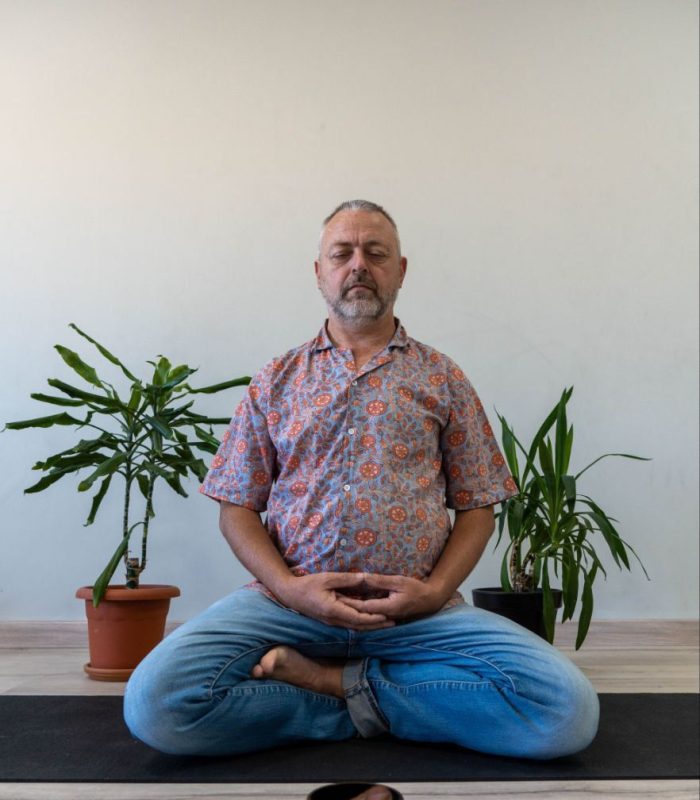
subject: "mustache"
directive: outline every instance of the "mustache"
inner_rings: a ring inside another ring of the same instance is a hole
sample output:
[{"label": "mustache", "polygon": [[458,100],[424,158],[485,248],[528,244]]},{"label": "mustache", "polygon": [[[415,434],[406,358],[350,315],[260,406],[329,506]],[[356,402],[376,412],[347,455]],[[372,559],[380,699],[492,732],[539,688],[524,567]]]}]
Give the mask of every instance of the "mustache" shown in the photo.
[{"label": "mustache", "polygon": [[359,287],[367,288],[373,291],[376,291],[376,286],[374,282],[368,281],[363,281],[359,280],[345,286],[342,293],[344,297],[352,288]]}]

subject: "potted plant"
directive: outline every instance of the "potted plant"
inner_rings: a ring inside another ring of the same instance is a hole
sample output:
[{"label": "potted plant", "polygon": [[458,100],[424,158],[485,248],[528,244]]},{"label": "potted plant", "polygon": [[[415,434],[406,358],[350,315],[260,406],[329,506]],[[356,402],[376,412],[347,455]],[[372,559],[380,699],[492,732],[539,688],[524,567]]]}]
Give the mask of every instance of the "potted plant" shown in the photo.
[{"label": "potted plant", "polygon": [[[76,595],[86,601],[91,660],[84,668],[93,679],[125,681],[141,659],[162,639],[170,599],[181,594],[176,586],[140,585],[140,575],[146,569],[149,526],[155,514],[153,501],[155,484],[162,481],[182,497],[188,496],[180,480],[192,474],[202,481],[208,469],[196,451],[214,454],[219,444],[210,426],[229,422],[229,418],[214,418],[194,412],[192,395],[209,394],[250,383],[247,376],[200,388],[192,388],[186,381],[197,370],[186,365],[173,366],[164,355],[149,363],[154,367],[150,381],[137,378],[118,358],[73,324],[69,325],[80,335],[94,345],[105,359],[120,369],[129,382],[128,390],[121,395],[74,351],[60,345],[55,346],[62,359],[93,389],[89,391],[52,378],[47,383],[61,395],[31,394],[32,399],[67,409],[52,415],[7,423],[8,430],[62,426],[75,427],[86,438],[34,465],[33,469],[47,473],[24,493],[39,493],[69,474],[88,471],[78,484],[79,493],[96,488],[85,525],[92,525],[102,502],[118,476],[122,479],[122,514],[118,545],[92,586],[81,587]],[[121,561],[125,567],[125,584],[118,587],[109,584]],[[136,556],[131,554],[130,540],[137,528],[142,528]],[[137,492],[143,497],[138,510],[134,502]]]},{"label": "potted plant", "polygon": [[[608,453],[599,457],[575,474],[569,470],[574,434],[567,421],[567,405],[574,387],[565,389],[557,404],[544,421],[527,449],[521,443],[504,417],[498,414],[501,423],[503,452],[519,493],[502,503],[496,515],[498,522],[497,549],[507,529],[507,545],[501,564],[501,587],[476,589],[472,593],[475,605],[510,617],[553,642],[557,608],[563,605],[562,621],[571,620],[581,600],[576,643],[577,650],[586,638],[593,611],[593,584],[599,573],[607,574],[598,555],[599,546],[605,545],[618,568],[630,570],[630,554],[634,556],[648,577],[643,565],[630,545],[621,538],[611,517],[590,497],[581,493],[580,478],[592,466],[607,457],[650,460],[629,454]],[[561,589],[551,587],[554,577],[561,583]]]}]

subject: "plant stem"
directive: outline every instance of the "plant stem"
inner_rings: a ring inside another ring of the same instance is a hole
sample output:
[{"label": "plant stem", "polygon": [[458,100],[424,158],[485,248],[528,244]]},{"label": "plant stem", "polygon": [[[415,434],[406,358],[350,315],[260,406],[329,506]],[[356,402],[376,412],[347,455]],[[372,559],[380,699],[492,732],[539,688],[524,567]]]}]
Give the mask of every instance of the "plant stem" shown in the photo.
[{"label": "plant stem", "polygon": [[141,572],[146,568],[147,560],[147,542],[149,525],[152,514],[152,499],[155,481],[155,476],[151,475],[149,482],[148,493],[146,505],[146,509],[144,518],[142,538],[142,549],[140,571]]}]

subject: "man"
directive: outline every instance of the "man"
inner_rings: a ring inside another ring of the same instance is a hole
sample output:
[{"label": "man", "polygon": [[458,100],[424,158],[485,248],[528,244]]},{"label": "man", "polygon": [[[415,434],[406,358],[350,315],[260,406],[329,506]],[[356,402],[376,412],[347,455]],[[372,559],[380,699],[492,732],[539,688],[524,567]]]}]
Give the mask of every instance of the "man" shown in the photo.
[{"label": "man", "polygon": [[389,733],[405,739],[451,742],[488,753],[545,759],[574,752],[590,744],[598,724],[598,703],[594,690],[579,670],[550,645],[506,619],[466,605],[457,590],[479,560],[494,528],[493,506],[515,490],[476,392],[452,360],[409,337],[392,312],[407,269],[395,224],[384,208],[362,200],[339,205],[325,221],[315,268],[318,286],[328,306],[328,320],[314,340],[272,361],[254,378],[230,425],[201,490],[220,502],[220,528],[238,559],[258,579],[179,628],[142,662],[126,688],[125,717],[135,736],[168,753],[235,754],[307,739],[340,739]]}]

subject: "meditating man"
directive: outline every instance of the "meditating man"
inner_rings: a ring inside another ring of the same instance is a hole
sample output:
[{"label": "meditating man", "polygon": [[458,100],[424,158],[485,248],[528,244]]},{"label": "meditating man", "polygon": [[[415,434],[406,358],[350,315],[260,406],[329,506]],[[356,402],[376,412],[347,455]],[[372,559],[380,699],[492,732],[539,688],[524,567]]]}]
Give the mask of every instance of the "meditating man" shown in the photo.
[{"label": "meditating man", "polygon": [[362,200],[340,205],[324,222],[315,273],[329,316],[315,339],[269,362],[252,381],[228,428],[200,491],[220,502],[220,527],[236,556],[257,580],[220,601],[166,638],[136,669],[125,692],[125,717],[133,734],[156,749],[173,754],[238,754],[305,740],[338,740],[389,733],[404,739],[453,743],[488,753],[547,759],[584,749],[597,732],[598,697],[582,673],[553,647],[505,618],[468,606],[457,591],[478,561],[494,529],[493,506],[515,490],[477,394],[459,367],[445,355],[409,337],[392,311],[407,268],[394,221],[382,207]]}]

